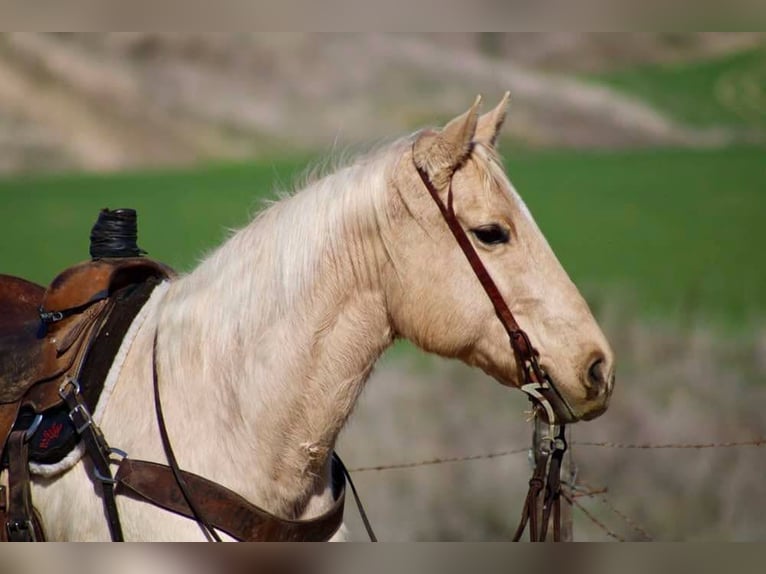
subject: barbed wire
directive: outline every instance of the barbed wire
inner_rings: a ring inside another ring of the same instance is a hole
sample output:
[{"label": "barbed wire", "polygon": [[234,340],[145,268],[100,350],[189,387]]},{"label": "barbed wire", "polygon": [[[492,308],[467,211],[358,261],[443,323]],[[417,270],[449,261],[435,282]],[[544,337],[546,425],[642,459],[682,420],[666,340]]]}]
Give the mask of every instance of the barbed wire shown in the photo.
[{"label": "barbed wire", "polygon": [[642,527],[634,520],[618,509],[610,502],[606,496],[608,489],[607,487],[595,487],[583,482],[580,482],[569,488],[567,493],[572,499],[583,498],[595,498],[609,510],[617,516],[635,532],[639,534],[645,541],[653,541],[653,537]]},{"label": "barbed wire", "polygon": [[654,541],[653,537],[642,527],[634,520],[618,509],[604,496],[599,497],[600,502],[606,506],[610,510],[621,519],[636,532],[642,536],[645,541]]},{"label": "barbed wire", "polygon": [[610,442],[574,441],[570,444],[577,446],[585,446],[626,449],[698,449],[717,448],[740,447],[752,446],[757,447],[766,445],[766,437],[745,441],[714,442],[700,443],[681,443],[647,444],[621,443]]},{"label": "barbed wire", "polygon": [[[745,441],[712,442],[702,443],[667,443],[661,444],[639,443],[627,443],[584,441],[571,441],[572,446],[580,446],[629,449],[698,449],[744,447],[757,447],[766,446],[766,437]],[[439,457],[423,460],[381,465],[360,467],[349,469],[350,472],[364,472],[394,470],[450,463],[489,459],[501,457],[528,452],[530,447],[520,447],[510,450],[463,456]]]},{"label": "barbed wire", "polygon": [[[587,498],[594,497],[600,494],[605,494],[609,491],[607,487],[591,488],[591,487],[587,490],[580,484],[572,486],[567,486],[570,495],[574,498]],[[562,489],[564,486],[562,482]]]},{"label": "barbed wire", "polygon": [[349,469],[349,472],[358,472],[380,471],[401,469],[432,465],[496,458],[516,454],[524,453],[529,451],[529,447],[520,447],[515,449],[497,452],[465,456],[441,457],[417,461],[375,466],[360,467]]},{"label": "barbed wire", "polygon": [[[566,490],[562,490],[561,494],[571,505],[579,510],[595,525],[609,537],[621,542],[627,541],[623,537],[611,530],[583,505],[579,502],[578,498],[595,498],[637,533],[645,540],[652,541],[651,535],[635,521],[614,506],[605,495],[609,490],[605,487],[593,487],[580,483]],[[654,449],[698,449],[752,447],[766,446],[766,437],[743,441],[710,442],[698,443],[621,443],[605,441],[573,441],[569,444],[576,446],[643,450]],[[422,460],[382,465],[358,467],[348,470],[355,473],[416,468],[425,466],[490,459],[530,452],[530,446],[501,451],[463,456],[439,457]]]},{"label": "barbed wire", "polygon": [[598,519],[574,497],[571,496],[567,493],[562,491],[561,495],[574,507],[578,508],[586,517],[610,537],[621,542],[626,542],[625,538],[624,538],[610,530],[605,524]]}]

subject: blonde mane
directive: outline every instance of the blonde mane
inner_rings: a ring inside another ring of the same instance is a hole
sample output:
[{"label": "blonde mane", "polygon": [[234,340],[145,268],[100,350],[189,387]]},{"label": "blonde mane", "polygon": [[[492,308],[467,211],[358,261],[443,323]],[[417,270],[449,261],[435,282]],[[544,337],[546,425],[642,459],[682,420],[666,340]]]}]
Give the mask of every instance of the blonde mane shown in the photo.
[{"label": "blonde mane", "polygon": [[[207,256],[196,269],[181,279],[174,288],[186,306],[208,289],[218,287],[224,294],[227,290],[224,284],[237,284],[236,294],[243,294],[250,300],[238,302],[262,309],[264,321],[291,308],[297,300],[311,295],[312,286],[324,258],[343,259],[362,229],[380,225],[380,217],[386,217],[385,193],[388,180],[397,160],[409,142],[405,139],[351,161],[336,171],[327,175],[311,174],[305,186],[279,195],[280,199],[271,202],[243,228],[234,232],[229,239]],[[228,313],[222,313],[222,323],[211,327],[231,328]],[[221,303],[235,303],[231,296]]]}]

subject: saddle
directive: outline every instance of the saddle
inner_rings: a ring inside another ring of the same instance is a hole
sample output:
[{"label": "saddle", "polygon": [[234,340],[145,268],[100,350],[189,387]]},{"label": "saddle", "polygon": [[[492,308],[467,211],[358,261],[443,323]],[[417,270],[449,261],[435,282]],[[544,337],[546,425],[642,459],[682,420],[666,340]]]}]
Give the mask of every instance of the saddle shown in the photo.
[{"label": "saddle", "polygon": [[84,262],[70,268],[58,275],[47,289],[17,277],[0,275],[0,349],[4,350],[0,358],[0,404],[15,403],[36,383],[59,376],[71,367],[89,330],[106,306],[109,297],[125,286],[142,282],[151,277],[167,277],[173,272],[164,265],[148,259],[136,257],[108,259]]},{"label": "saddle", "polygon": [[[63,402],[59,390],[64,382],[77,376],[85,366],[98,373],[98,389],[87,389],[83,394],[95,403],[112,360],[131,321],[158,282],[175,275],[167,265],[139,256],[94,259],[76,265],[59,274],[47,288],[17,277],[0,274],[0,454],[4,452],[10,464],[13,452],[23,448],[10,436],[22,431],[13,430],[21,413],[36,415],[49,411]],[[5,493],[0,485],[0,518],[5,510]],[[4,528],[0,528],[0,541],[3,537]],[[99,348],[91,355],[95,344]],[[28,500],[26,494],[18,496]],[[11,498],[15,495],[11,486]]]}]

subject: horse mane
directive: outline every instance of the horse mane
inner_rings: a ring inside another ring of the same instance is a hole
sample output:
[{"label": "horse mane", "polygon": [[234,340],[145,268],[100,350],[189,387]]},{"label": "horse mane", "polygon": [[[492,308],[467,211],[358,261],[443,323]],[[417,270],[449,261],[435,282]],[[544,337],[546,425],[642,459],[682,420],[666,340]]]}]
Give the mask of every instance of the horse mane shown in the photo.
[{"label": "horse mane", "polygon": [[[328,164],[310,174],[306,184],[271,201],[244,227],[233,231],[227,240],[204,257],[197,267],[177,280],[172,286],[163,304],[162,320],[188,325],[197,318],[204,321],[204,328],[194,328],[206,345],[218,345],[223,352],[233,339],[244,345],[256,343],[263,326],[286,314],[302,301],[310,300],[321,265],[328,258],[355,263],[359,258],[353,256],[352,250],[362,249],[357,240],[362,230],[380,226],[387,215],[385,201],[388,180],[399,158],[412,139],[406,137],[346,162],[345,166],[327,175]],[[352,271],[362,277],[371,270],[358,267]],[[237,356],[229,349],[225,356]],[[185,345],[193,344],[191,338],[187,338]]]}]

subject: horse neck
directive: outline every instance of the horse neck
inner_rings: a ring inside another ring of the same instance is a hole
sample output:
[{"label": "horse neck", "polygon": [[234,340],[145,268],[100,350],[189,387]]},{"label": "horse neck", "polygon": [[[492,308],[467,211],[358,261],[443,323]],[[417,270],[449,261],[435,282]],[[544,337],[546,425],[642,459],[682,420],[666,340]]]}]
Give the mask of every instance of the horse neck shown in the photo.
[{"label": "horse neck", "polygon": [[240,465],[247,482],[236,486],[242,494],[276,512],[299,514],[307,496],[321,486],[329,455],[375,361],[393,339],[378,274],[384,251],[379,243],[380,225],[375,205],[385,193],[386,178],[380,165],[372,175],[360,166],[325,179],[306,190],[271,207],[248,227],[240,231],[189,275],[177,281],[168,292],[160,317],[159,360],[165,395],[181,397],[173,408],[186,410],[175,415],[205,426],[199,430],[214,437],[213,452],[202,452],[193,433],[185,433],[188,453],[195,460],[186,462],[207,473],[221,476],[238,470],[227,466]]}]

